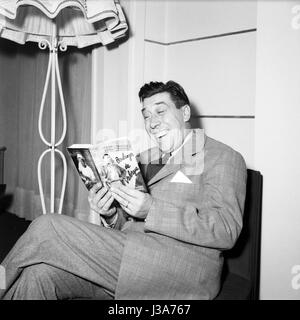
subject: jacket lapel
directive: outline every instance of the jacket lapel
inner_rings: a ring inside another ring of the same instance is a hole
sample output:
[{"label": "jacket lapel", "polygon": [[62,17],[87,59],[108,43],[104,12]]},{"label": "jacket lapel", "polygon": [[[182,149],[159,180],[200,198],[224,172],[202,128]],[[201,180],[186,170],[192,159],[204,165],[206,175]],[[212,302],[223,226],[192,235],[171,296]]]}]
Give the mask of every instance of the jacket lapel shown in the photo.
[{"label": "jacket lapel", "polygon": [[[182,167],[186,165],[192,165],[194,161],[194,156],[198,153],[203,149],[205,137],[204,134],[204,130],[200,129],[192,129],[192,136],[173,157],[170,158],[168,163],[164,165],[160,171],[146,183],[150,186],[162,179],[178,171]],[[151,158],[154,159],[158,159],[160,154],[157,150],[155,154],[158,158]]]},{"label": "jacket lapel", "polygon": [[179,170],[181,166],[178,164],[175,165],[171,164],[165,164],[160,171],[148,181],[147,185],[149,186],[153,184],[166,177],[174,172],[175,172]]}]

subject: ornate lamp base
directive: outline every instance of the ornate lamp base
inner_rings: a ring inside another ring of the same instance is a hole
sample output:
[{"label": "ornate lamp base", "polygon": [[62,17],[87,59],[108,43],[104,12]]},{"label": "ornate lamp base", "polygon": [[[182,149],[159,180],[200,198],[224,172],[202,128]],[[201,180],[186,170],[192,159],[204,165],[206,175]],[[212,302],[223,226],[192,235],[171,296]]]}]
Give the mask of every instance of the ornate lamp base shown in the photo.
[{"label": "ornate lamp base", "polygon": [[[67,50],[67,46],[62,43],[57,42],[55,23],[54,21],[54,28],[52,42],[51,44],[48,40],[44,40],[39,43],[39,48],[44,49],[49,48],[49,60],[45,84],[40,108],[38,128],[39,128],[39,133],[42,140],[48,148],[48,149],[43,152],[39,158],[38,165],[38,182],[43,213],[44,215],[48,212],[53,213],[55,212],[61,214],[66,186],[67,172],[67,163],[64,154],[59,150],[57,148],[63,141],[65,137],[67,128],[66,111],[62,88],[58,62],[58,50],[65,51]],[[41,173],[41,167],[44,156],[48,153],[50,153],[51,186],[50,193],[50,210],[46,209],[45,199]],[[50,75],[51,73],[51,140],[49,141],[46,139],[43,133],[42,122],[44,107],[47,91],[49,86]],[[58,211],[55,208],[55,156],[56,152],[60,156],[63,162],[63,178],[60,199]],[[56,83],[57,83],[61,105],[63,121],[63,127],[62,134],[56,143],[56,127],[55,123],[56,119]]]}]

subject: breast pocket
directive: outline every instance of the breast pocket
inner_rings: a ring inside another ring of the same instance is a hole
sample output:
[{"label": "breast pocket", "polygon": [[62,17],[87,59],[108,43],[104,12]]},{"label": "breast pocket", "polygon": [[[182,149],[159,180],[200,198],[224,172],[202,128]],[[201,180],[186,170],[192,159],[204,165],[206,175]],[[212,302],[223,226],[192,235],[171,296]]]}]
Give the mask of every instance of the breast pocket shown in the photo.
[{"label": "breast pocket", "polygon": [[194,199],[197,195],[199,192],[199,185],[194,183],[188,183],[190,184],[178,182],[176,183],[171,183],[171,190],[172,190],[180,196],[187,199]]},{"label": "breast pocket", "polygon": [[151,194],[155,197],[169,202],[176,203],[182,203],[183,200],[188,202],[192,201],[194,202],[198,197],[200,193],[200,185],[193,182],[191,183],[175,182],[168,181],[152,187]]}]

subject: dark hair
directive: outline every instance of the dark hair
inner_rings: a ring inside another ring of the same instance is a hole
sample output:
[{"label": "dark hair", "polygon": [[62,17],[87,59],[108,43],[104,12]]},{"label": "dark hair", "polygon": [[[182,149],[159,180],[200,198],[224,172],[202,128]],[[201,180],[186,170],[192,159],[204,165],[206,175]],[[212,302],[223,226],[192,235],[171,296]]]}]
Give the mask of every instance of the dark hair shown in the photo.
[{"label": "dark hair", "polygon": [[189,105],[189,100],[184,90],[179,84],[174,81],[171,80],[165,83],[161,82],[151,82],[143,85],[140,90],[139,93],[139,98],[141,102],[143,102],[145,98],[151,97],[153,95],[158,93],[167,92],[169,93],[172,100],[177,108],[179,108],[185,105]]}]

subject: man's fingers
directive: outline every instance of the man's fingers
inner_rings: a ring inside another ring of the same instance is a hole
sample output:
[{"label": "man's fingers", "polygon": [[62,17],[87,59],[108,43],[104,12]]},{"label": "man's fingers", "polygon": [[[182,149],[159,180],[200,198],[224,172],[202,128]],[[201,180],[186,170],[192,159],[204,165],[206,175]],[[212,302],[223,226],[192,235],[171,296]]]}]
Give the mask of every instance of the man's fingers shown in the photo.
[{"label": "man's fingers", "polygon": [[134,189],[133,189],[127,186],[121,185],[117,188],[129,196],[133,198],[136,198],[137,199],[141,197],[141,193],[142,194],[144,193],[138,190]]},{"label": "man's fingers", "polygon": [[125,187],[121,189],[121,186],[117,188],[115,187],[111,187],[111,192],[115,194],[117,194],[121,197],[125,199],[135,198],[135,196],[133,196],[131,192],[128,191],[131,190],[129,191],[133,190],[127,187]]},{"label": "man's fingers", "polygon": [[107,192],[98,202],[97,204],[96,202],[97,206],[101,209],[104,209],[104,207],[108,200],[110,200],[111,196],[112,198],[113,196],[111,192]]},{"label": "man's fingers", "polygon": [[109,217],[116,213],[116,208],[114,207],[110,209],[109,210],[104,212],[105,211],[100,212],[100,215],[104,217]]},{"label": "man's fingers", "polygon": [[123,209],[127,207],[129,203],[129,201],[121,196],[117,193],[113,193],[114,198],[119,202],[122,207],[124,207]]},{"label": "man's fingers", "polygon": [[114,197],[114,199],[118,201],[122,208],[126,213],[131,214],[132,212],[132,206],[134,206],[133,201],[135,200],[130,196],[129,196],[125,193],[118,189],[116,192],[112,191],[111,191]]},{"label": "man's fingers", "polygon": [[105,193],[105,188],[100,185],[101,184],[96,184],[90,189],[88,198],[89,202],[93,202],[97,203],[100,199]]},{"label": "man's fingers", "polygon": [[108,191],[109,190],[105,187],[103,187],[94,195],[93,199],[94,203],[96,203],[97,204],[100,200],[101,202],[101,199],[107,195]]},{"label": "man's fingers", "polygon": [[114,207],[110,209],[110,207],[112,203],[114,200],[114,198],[112,194],[108,194],[103,198],[102,198],[100,202],[96,204],[97,203],[90,203],[90,206],[92,210],[104,216],[109,216],[114,213],[115,213],[116,209],[115,207]]},{"label": "man's fingers", "polygon": [[102,184],[100,183],[95,184],[89,191],[91,195],[95,195],[102,187]]},{"label": "man's fingers", "polygon": [[121,207],[124,211],[130,215],[131,215],[131,210],[127,207],[125,207],[121,205]]},{"label": "man's fingers", "polygon": [[133,197],[137,197],[137,196],[140,191],[139,191],[135,189],[133,189],[127,186],[121,185],[120,186],[120,190],[129,195]]},{"label": "man's fingers", "polygon": [[100,187],[100,183],[91,189],[90,192],[88,199],[90,204],[91,209],[97,212],[102,215],[110,215],[110,213],[114,213],[113,210],[110,210],[110,207],[114,200],[114,198],[111,192],[109,192],[108,188],[103,186]]},{"label": "man's fingers", "polygon": [[110,192],[110,196],[106,202],[103,206],[102,209],[106,211],[108,211],[111,205],[114,200],[114,198],[112,194]]}]

